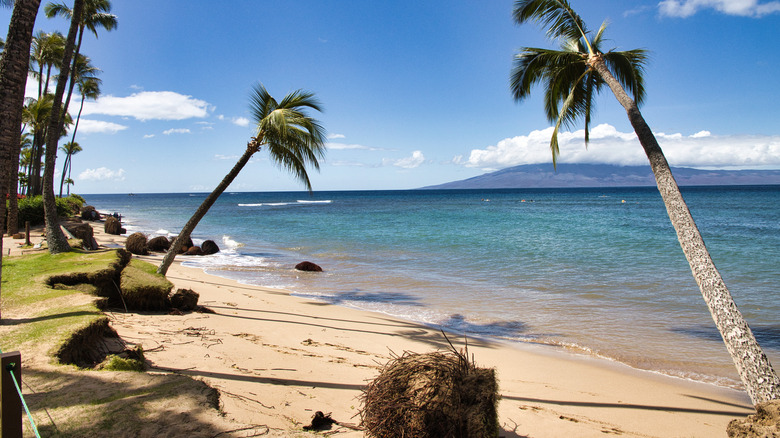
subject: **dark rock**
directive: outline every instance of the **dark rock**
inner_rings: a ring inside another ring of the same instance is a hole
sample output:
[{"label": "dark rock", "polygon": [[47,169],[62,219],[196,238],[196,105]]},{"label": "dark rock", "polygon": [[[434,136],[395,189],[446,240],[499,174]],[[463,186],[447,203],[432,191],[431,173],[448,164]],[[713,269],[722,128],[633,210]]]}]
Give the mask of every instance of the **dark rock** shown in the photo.
[{"label": "dark rock", "polygon": [[140,255],[144,255],[148,254],[147,236],[140,232],[136,232],[127,237],[125,244],[127,250],[133,254]]},{"label": "dark rock", "polygon": [[94,221],[100,219],[100,215],[93,206],[87,205],[82,208],[81,219],[85,220]]},{"label": "dark rock", "polygon": [[209,255],[214,254],[219,252],[220,250],[217,244],[212,240],[205,240],[201,246],[204,255]]},{"label": "dark rock", "polygon": [[303,261],[295,266],[296,270],[312,272],[322,272],[323,270],[321,267],[314,263],[307,261]]},{"label": "dark rock", "polygon": [[199,294],[191,290],[187,289],[178,289],[171,297],[171,306],[182,311],[192,311],[198,308],[198,304]]},{"label": "dark rock", "polygon": [[171,245],[171,243],[166,236],[158,236],[149,240],[147,244],[149,251],[160,252],[167,252]]},{"label": "dark rock", "polygon": [[200,247],[196,246],[192,246],[183,254],[186,255],[195,255],[199,256],[200,255],[204,255],[204,253]]},{"label": "dark rock", "polygon": [[728,437],[733,438],[765,438],[780,437],[780,400],[773,400],[768,402],[760,403],[756,406],[756,414],[750,415],[746,418],[742,419],[734,419],[728,424],[727,431]]},{"label": "dark rock", "polygon": [[104,231],[108,234],[115,235],[119,235],[123,232],[120,231],[123,230],[120,220],[112,216],[108,216],[105,221],[104,226]]},{"label": "dark rock", "polygon": [[63,227],[75,237],[82,240],[85,249],[94,250],[98,248],[96,244],[93,245],[94,240],[93,229],[91,225],[84,223],[67,222],[62,224],[62,228]]}]

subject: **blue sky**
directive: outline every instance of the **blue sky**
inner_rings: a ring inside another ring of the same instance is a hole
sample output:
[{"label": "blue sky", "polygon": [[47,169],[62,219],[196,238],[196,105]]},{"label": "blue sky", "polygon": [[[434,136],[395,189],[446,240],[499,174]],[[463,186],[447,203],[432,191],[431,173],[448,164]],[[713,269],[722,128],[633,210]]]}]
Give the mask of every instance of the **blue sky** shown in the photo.
[{"label": "blue sky", "polygon": [[[329,133],[329,148],[320,172],[311,171],[315,190],[406,189],[452,181],[519,164],[551,163],[549,147],[550,126],[543,114],[540,90],[519,105],[512,98],[507,84],[513,57],[521,47],[556,47],[534,23],[518,26],[511,21],[512,1],[395,1],[389,2],[316,0],[277,2],[248,0],[209,2],[174,0],[113,0],[113,13],[119,18],[118,30],[86,36],[82,49],[102,71],[102,98],[86,104],[76,140],[84,150],[72,159],[76,193],[179,192],[210,191],[230,169],[253,133],[248,107],[250,87],[261,81],[276,98],[300,88],[315,92],[326,110],[317,116]],[[609,47],[625,50],[642,47],[652,53],[646,76],[647,98],[642,110],[672,165],[705,168],[780,168],[780,92],[775,80],[780,72],[780,53],[775,49],[780,32],[780,0],[648,0],[644,1],[571,0],[574,7],[594,31],[607,18]],[[581,129],[562,133],[560,162],[647,164],[623,110],[610,93],[598,98],[590,148],[585,148]],[[261,150],[242,172],[229,191],[303,190],[303,185],[271,163]],[[67,32],[67,21],[45,18],[41,8],[35,30]],[[0,23],[7,26],[11,9],[0,9]],[[75,115],[78,100],[70,106]]]}]

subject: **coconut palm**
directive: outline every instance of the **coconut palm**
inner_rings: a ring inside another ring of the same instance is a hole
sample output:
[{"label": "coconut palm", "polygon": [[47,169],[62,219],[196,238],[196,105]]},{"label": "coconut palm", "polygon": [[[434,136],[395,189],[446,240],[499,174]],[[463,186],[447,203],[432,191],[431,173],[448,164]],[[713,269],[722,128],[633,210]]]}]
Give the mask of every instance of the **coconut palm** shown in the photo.
[{"label": "coconut palm", "polygon": [[307,164],[319,170],[318,159],[323,158],[325,151],[325,133],[319,122],[309,116],[307,110],[321,111],[320,105],[313,93],[298,90],[287,95],[278,103],[260,83],[253,87],[251,98],[252,115],[256,126],[256,135],[250,139],[244,153],[230,171],[214,190],[204,201],[181,231],[170,247],[157,271],[164,276],[184,242],[217,199],[227,188],[255,153],[265,148],[273,161],[284,169],[289,171],[311,191],[312,187],[306,170]]},{"label": "coconut palm", "polygon": [[[92,66],[88,58],[83,55],[79,55],[81,61],[76,63],[76,69],[72,74],[76,79],[82,99],[72,134],[71,143],[75,143],[75,139],[81,114],[84,106],[84,101],[88,98],[93,100],[98,98],[100,94],[100,86],[101,80],[94,76],[100,70]],[[62,197],[62,190],[65,178],[65,171],[67,168],[68,174],[70,178],[71,154],[66,155],[61,181],[59,197]]]},{"label": "coconut palm", "polygon": [[[108,0],[84,0],[84,9],[78,24],[78,37],[73,58],[73,64],[72,69],[74,72],[77,68],[78,54],[79,56],[84,33],[86,29],[90,30],[97,39],[99,27],[109,31],[116,29],[118,25],[117,16],[110,14],[111,8],[111,2]],[[58,15],[71,20],[73,16],[73,10],[63,3],[50,3],[45,6],[45,13],[48,18],[52,18]],[[65,102],[63,115],[67,112],[76,81],[72,75],[70,82]]]},{"label": "coconut palm", "polygon": [[46,138],[44,177],[43,178],[43,195],[45,218],[45,226],[49,253],[54,254],[69,251],[70,247],[60,225],[56,205],[56,199],[54,193],[54,168],[56,160],[57,144],[64,131],[63,125],[67,115],[67,108],[63,108],[62,101],[66,85],[70,72],[71,58],[74,54],[75,42],[84,8],[85,0],[75,0],[73,8],[70,28],[67,36],[65,48],[54,96],[53,106],[49,120]]},{"label": "coconut palm", "polygon": [[[38,100],[44,95],[49,93],[49,85],[53,68],[59,68],[62,59],[65,43],[65,37],[58,31],[47,33],[43,31],[39,31],[34,35],[32,43],[30,58],[32,62],[30,66],[31,73],[38,81]],[[37,68],[36,70],[33,66],[33,62]]]},{"label": "coconut palm", "polygon": [[[60,188],[60,197],[62,197],[62,185],[65,184],[66,179],[71,179],[71,165],[72,161],[71,157],[76,154],[83,150],[81,146],[77,143],[73,141],[66,143],[60,147],[60,151],[64,152],[66,155],[65,162],[62,174],[62,182]],[[67,194],[70,195],[69,188]]]},{"label": "coconut palm", "polygon": [[[780,381],[733,300],[710,256],[699,231],[682,196],[666,159],[652,132],[638,109],[644,95],[642,76],[646,55],[644,50],[621,52],[603,52],[600,47],[606,24],[594,35],[588,31],[583,21],[573,10],[567,0],[520,0],[515,3],[513,17],[519,24],[534,21],[548,28],[548,37],[562,40],[562,50],[557,51],[525,47],[517,56],[511,75],[511,86],[515,99],[520,101],[527,97],[535,84],[542,84],[545,89],[545,103],[548,118],[556,124],[551,144],[553,156],[557,156],[557,131],[560,126],[584,118],[587,133],[593,106],[593,96],[607,85],[624,108],[649,161],[671,221],[691,270],[749,395],[754,404],[780,398]],[[632,100],[627,91],[635,95]]]},{"label": "coconut palm", "polygon": [[[10,178],[11,166],[11,152],[18,148],[20,141],[20,130],[25,87],[28,70],[29,55],[34,25],[41,0],[15,0],[14,5],[6,39],[2,58],[0,60],[0,191],[4,194]],[[4,217],[6,213],[6,207],[5,202],[0,202],[0,217]],[[0,238],[0,274],[2,271],[2,240]],[[1,0],[4,5],[9,5],[9,0]],[[4,224],[0,220],[0,231]]]}]

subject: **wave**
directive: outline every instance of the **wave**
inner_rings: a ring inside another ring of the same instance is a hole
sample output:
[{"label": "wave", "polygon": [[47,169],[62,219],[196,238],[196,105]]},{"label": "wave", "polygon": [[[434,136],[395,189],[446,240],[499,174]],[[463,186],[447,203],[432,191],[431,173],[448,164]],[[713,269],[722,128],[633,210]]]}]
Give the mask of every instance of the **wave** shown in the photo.
[{"label": "wave", "polygon": [[244,243],[240,243],[232,239],[231,238],[231,237],[227,235],[223,235],[222,240],[225,245],[227,249],[234,250],[241,247],[245,246],[245,244]]},{"label": "wave", "polygon": [[271,207],[286,206],[297,205],[320,204],[328,204],[332,203],[332,200],[298,200],[294,202],[284,202],[262,203],[242,203],[236,204],[240,207],[262,207],[267,206]]}]

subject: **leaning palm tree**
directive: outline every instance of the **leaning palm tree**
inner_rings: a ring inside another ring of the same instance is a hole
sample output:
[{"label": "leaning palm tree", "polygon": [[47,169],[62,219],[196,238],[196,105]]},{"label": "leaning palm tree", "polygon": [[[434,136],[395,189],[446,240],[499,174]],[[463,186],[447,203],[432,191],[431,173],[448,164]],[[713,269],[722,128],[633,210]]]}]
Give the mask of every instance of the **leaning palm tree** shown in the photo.
[{"label": "leaning palm tree", "polygon": [[325,147],[325,133],[319,122],[308,115],[307,110],[321,111],[321,107],[314,94],[300,90],[288,94],[278,103],[260,83],[253,87],[251,98],[252,115],[256,125],[256,135],[250,139],[244,153],[230,171],[214,190],[204,201],[181,231],[162,260],[157,272],[164,276],[184,242],[217,199],[232,182],[254,154],[264,148],[268,151],[271,159],[283,168],[289,171],[311,191],[312,187],[306,169],[307,164],[319,169],[318,159],[324,157]]},{"label": "leaning palm tree", "polygon": [[[602,52],[600,47],[605,25],[594,35],[589,32],[581,18],[572,9],[567,0],[518,0],[514,5],[513,17],[520,24],[533,20],[548,27],[548,37],[562,40],[562,50],[557,51],[525,47],[516,57],[511,76],[511,86],[515,99],[520,101],[526,98],[535,84],[541,83],[545,88],[545,103],[548,117],[555,125],[551,146],[554,160],[558,153],[557,131],[561,124],[571,124],[584,116],[587,140],[594,95],[607,85],[624,108],[649,161],[669,216],[691,270],[749,395],[754,404],[780,398],[780,381],[733,300],[710,256],[699,231],[683,198],[666,159],[652,132],[638,109],[644,95],[642,76],[646,55],[644,50]],[[628,95],[627,90],[634,95],[633,99]]]},{"label": "leaning palm tree", "polygon": [[[24,93],[28,70],[29,54],[34,25],[41,0],[16,0],[14,4],[3,53],[0,63],[0,189],[4,191],[10,179],[11,165],[10,153],[19,146],[22,111],[24,104]],[[0,202],[0,217],[5,217],[6,209],[5,202]],[[0,239],[0,274],[2,271],[2,239]],[[0,3],[5,6],[11,5],[9,0],[2,0]],[[4,225],[0,220],[0,232]]]}]

